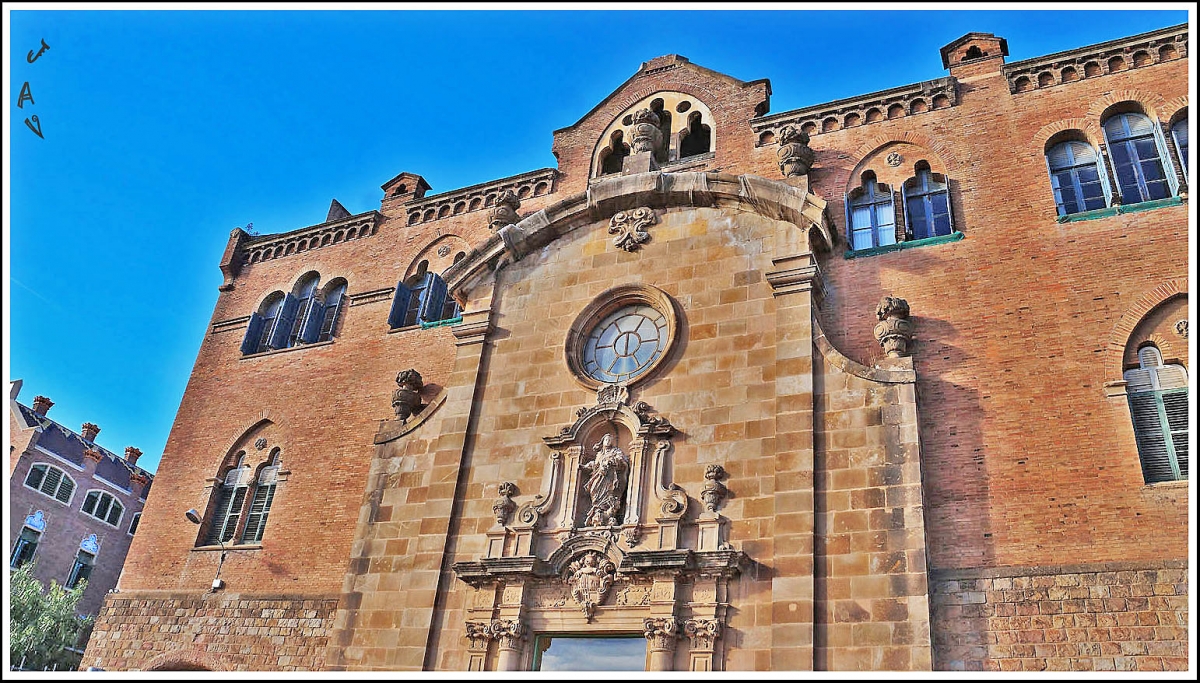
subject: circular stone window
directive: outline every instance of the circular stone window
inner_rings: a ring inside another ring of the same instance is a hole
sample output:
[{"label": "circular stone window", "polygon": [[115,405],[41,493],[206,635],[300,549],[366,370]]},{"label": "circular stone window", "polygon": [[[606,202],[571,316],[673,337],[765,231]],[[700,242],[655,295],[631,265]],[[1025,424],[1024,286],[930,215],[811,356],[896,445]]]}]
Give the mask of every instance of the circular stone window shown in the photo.
[{"label": "circular stone window", "polygon": [[568,334],[566,353],[568,365],[577,379],[593,389],[606,384],[627,384],[646,375],[659,364],[669,351],[675,338],[676,322],[674,307],[669,296],[657,288],[641,285],[625,285],[604,292],[577,317]]}]

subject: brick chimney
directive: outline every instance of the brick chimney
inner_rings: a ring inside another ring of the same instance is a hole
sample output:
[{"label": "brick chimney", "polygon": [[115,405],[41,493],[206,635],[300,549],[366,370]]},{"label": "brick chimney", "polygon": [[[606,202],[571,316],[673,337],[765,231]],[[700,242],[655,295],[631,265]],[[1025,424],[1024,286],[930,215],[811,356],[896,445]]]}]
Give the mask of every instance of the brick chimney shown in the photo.
[{"label": "brick chimney", "polygon": [[137,459],[142,455],[142,451],[134,446],[130,446],[125,448],[125,459],[128,464],[132,466],[136,466]]},{"label": "brick chimney", "polygon": [[54,405],[54,402],[45,396],[37,395],[33,401],[33,411],[40,416],[45,416],[50,408]]},{"label": "brick chimney", "polygon": [[86,421],[81,427],[81,435],[85,441],[94,442],[95,438],[101,430],[97,425]]}]

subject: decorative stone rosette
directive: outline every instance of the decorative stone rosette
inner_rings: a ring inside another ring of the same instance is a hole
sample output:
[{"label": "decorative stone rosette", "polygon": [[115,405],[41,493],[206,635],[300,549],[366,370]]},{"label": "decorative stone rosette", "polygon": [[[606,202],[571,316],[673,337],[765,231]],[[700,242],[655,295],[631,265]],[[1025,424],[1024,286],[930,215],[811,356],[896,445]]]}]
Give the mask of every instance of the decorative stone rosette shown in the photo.
[{"label": "decorative stone rosette", "polygon": [[779,147],[777,154],[780,170],[784,177],[794,177],[807,175],[812,167],[815,157],[815,152],[807,145],[810,139],[808,134],[791,125],[786,125],[781,131],[779,137]]},{"label": "decorative stone rosette", "polygon": [[906,300],[885,295],[881,300],[876,310],[877,317],[881,321],[874,327],[874,334],[888,357],[896,358],[909,355],[909,348],[915,329],[915,325],[909,318],[909,306]]},{"label": "decorative stone rosette", "polygon": [[617,212],[610,221],[608,233],[616,235],[613,240],[613,245],[630,252],[637,250],[644,243],[650,239],[650,234],[644,230],[656,222],[656,217],[652,209],[645,207],[640,207],[627,211]]}]

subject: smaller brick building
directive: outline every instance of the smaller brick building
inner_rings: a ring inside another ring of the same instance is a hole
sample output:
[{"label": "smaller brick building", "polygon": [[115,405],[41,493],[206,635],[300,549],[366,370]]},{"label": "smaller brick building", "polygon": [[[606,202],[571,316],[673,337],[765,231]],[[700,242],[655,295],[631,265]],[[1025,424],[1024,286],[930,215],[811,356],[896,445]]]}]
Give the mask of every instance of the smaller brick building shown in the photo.
[{"label": "smaller brick building", "polygon": [[96,614],[107,592],[115,588],[154,476],[135,464],[142,451],[130,445],[122,458],[95,443],[100,428],[85,422],[78,433],[46,417],[53,402],[43,396],[35,396],[31,408],[16,401],[23,382],[19,379],[10,384],[10,531],[9,566],[14,569],[32,560],[36,577],[44,583],[52,581],[71,587],[86,579],[87,587],[77,609],[83,614]]}]

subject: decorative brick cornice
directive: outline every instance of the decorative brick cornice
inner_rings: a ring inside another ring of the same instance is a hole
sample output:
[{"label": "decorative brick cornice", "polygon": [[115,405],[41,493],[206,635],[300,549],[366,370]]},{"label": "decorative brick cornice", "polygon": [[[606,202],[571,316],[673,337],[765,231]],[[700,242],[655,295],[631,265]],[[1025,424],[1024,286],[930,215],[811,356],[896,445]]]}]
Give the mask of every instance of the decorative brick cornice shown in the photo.
[{"label": "decorative brick cornice", "polygon": [[558,171],[550,167],[534,171],[423,198],[406,204],[404,208],[407,213],[407,225],[415,225],[443,218],[492,208],[505,190],[511,190],[519,200],[553,193]]},{"label": "decorative brick cornice", "polygon": [[1166,61],[1186,59],[1188,52],[1188,32],[1186,23],[1163,29],[1005,65],[1002,70],[1008,82],[1010,92],[1016,94],[1157,64]]},{"label": "decorative brick cornice", "polygon": [[376,233],[382,214],[374,210],[362,214],[305,228],[282,234],[257,237],[247,242],[243,249],[243,263],[250,264],[300,253],[354,239],[372,236]]},{"label": "decorative brick cornice", "polygon": [[[898,105],[903,109],[903,117],[958,105],[957,79],[948,76],[942,78],[899,87],[763,117],[751,120],[751,128],[759,137],[759,145],[772,144],[785,125],[791,125],[812,136],[858,126],[889,120],[889,111]],[[773,136],[771,141],[765,140],[762,135],[769,131]],[[847,127],[847,118],[853,122]],[[825,123],[832,120],[831,126]]]}]

